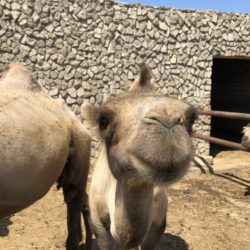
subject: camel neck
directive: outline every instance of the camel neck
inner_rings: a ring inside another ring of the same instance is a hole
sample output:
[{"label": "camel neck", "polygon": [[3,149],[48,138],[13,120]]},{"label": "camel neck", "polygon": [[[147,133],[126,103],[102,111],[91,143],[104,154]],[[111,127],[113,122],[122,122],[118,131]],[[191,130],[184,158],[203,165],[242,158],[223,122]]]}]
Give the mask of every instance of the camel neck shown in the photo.
[{"label": "camel neck", "polygon": [[133,245],[137,242],[141,242],[149,228],[152,222],[147,218],[152,218],[151,213],[152,213],[153,195],[153,186],[144,184],[140,185],[130,185],[123,181],[117,181],[116,187],[115,204],[115,220],[116,234],[119,241],[120,239],[123,243],[125,238],[129,242],[128,245]]}]

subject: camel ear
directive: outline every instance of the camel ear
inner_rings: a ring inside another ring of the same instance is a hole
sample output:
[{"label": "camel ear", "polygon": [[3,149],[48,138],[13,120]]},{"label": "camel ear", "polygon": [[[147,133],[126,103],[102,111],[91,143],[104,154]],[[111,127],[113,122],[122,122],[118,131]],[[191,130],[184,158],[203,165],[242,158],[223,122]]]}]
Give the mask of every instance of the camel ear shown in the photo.
[{"label": "camel ear", "polygon": [[92,104],[88,103],[81,105],[81,115],[84,121],[86,121],[87,126],[91,128],[91,127],[95,127],[97,125],[96,123],[99,112],[98,111],[98,107],[97,107]]},{"label": "camel ear", "polygon": [[152,77],[150,69],[144,64],[143,64],[141,68],[140,73],[139,75],[131,85],[129,89],[129,91],[149,91],[153,89],[153,87],[150,83]]}]

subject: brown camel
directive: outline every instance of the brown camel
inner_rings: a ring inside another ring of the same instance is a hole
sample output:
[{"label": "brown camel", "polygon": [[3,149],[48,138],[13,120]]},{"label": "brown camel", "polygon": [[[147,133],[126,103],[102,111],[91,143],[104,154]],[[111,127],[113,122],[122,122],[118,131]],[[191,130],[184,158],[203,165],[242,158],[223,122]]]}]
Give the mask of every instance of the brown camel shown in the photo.
[{"label": "brown camel", "polygon": [[127,92],[116,97],[98,107],[87,105],[83,108],[83,113],[90,125],[99,135],[102,141],[102,150],[95,166],[90,191],[90,204],[92,229],[97,239],[98,244],[101,250],[122,250],[139,248],[143,250],[154,250],[165,229],[166,221],[167,199],[164,187],[179,180],[186,172],[193,157],[193,147],[191,137],[193,124],[196,118],[196,109],[187,103],[156,93],[150,83],[151,75],[147,67],[143,66],[139,76]]},{"label": "brown camel", "polygon": [[[81,212],[85,217],[85,223],[88,228],[85,191],[89,166],[90,152],[90,138],[87,131],[76,117],[67,107],[62,100],[57,100],[53,99],[46,94],[44,89],[33,79],[30,72],[23,66],[17,63],[9,64],[8,69],[0,81],[0,143],[1,147],[0,162],[0,218],[8,216],[21,210],[29,206],[45,195],[53,184],[57,181],[59,186],[63,188],[64,197],[67,205],[67,215],[68,237],[66,243],[67,249],[79,249],[79,245],[82,240],[81,223]],[[90,234],[87,238],[91,244]]]}]

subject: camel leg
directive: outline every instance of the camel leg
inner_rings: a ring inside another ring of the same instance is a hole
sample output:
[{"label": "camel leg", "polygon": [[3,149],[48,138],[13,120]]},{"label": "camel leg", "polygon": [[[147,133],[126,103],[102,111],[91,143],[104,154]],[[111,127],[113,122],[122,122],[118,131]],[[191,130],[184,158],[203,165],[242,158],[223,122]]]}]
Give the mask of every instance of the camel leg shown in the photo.
[{"label": "camel leg", "polygon": [[78,191],[71,185],[63,185],[62,188],[63,188],[64,198],[67,205],[67,220],[68,236],[66,242],[66,249],[69,250],[77,250],[79,249],[79,245],[82,240],[81,216],[81,214],[83,206],[83,195],[82,193]]},{"label": "camel leg", "polygon": [[91,228],[94,234],[97,241],[97,244],[100,250],[121,250],[123,249],[119,249],[112,236],[109,228],[110,223],[109,219],[105,219],[107,218],[101,220],[97,214],[96,215],[95,210],[91,210]]},{"label": "camel leg", "polygon": [[162,223],[163,224],[157,225],[153,223],[148,233],[146,238],[143,243],[141,247],[141,250],[154,250],[159,242],[161,237],[165,230],[166,224],[166,218],[165,218]]},{"label": "camel leg", "polygon": [[119,248],[112,238],[111,234],[110,233],[110,232],[105,231],[107,232],[101,231],[103,232],[99,232],[98,236],[96,236],[97,244],[100,250],[124,250],[120,248]]},{"label": "camel leg", "polygon": [[86,227],[86,242],[85,247],[87,250],[91,249],[92,235],[89,224],[89,216],[88,201],[88,197],[85,191],[86,187],[86,173],[82,171],[82,175],[78,181],[75,181],[75,178],[72,178],[71,172],[73,168],[74,164],[74,160],[71,158],[69,158],[61,175],[58,180],[58,186],[63,188],[64,199],[66,203],[67,207],[67,222],[68,236],[66,242],[66,250],[78,250],[80,246],[79,245],[82,241],[81,213],[84,219],[84,223]]},{"label": "camel leg", "polygon": [[92,248],[92,232],[90,226],[89,219],[90,221],[90,213],[89,204],[88,195],[89,194],[85,193],[83,205],[82,212],[83,217],[84,221],[85,229],[85,250],[91,250]]},{"label": "camel leg", "polygon": [[64,194],[64,198],[67,205],[67,217],[68,235],[66,243],[66,250],[78,250],[80,246],[79,245],[82,241],[81,215],[83,215],[84,221],[86,228],[86,240],[85,249],[91,249],[91,244],[92,236],[89,225],[88,197],[86,193],[86,189],[88,173],[89,169],[90,152],[90,139],[88,135],[82,130],[77,121],[73,122],[74,127],[70,147],[70,153],[66,163],[63,171],[59,179],[59,185],[62,186]]}]

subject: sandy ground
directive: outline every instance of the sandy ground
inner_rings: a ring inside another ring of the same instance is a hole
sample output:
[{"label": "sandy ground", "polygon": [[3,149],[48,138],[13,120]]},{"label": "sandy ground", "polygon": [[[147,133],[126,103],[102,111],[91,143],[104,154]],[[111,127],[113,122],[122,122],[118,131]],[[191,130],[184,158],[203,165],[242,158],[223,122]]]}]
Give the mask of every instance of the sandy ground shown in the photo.
[{"label": "sandy ground", "polygon": [[[238,152],[223,152],[215,158],[213,169],[208,166],[203,167],[204,173],[197,171],[193,171],[186,176],[183,180],[169,188],[169,198],[168,223],[165,235],[162,238],[157,250],[173,249],[178,250],[192,249],[197,250],[218,250],[250,250],[250,195],[248,195],[250,191],[250,153]],[[9,218],[0,221],[0,250],[26,250],[37,249],[41,250],[58,249],[65,249],[66,229],[66,213],[61,191],[56,191],[54,186],[45,197],[29,208]],[[215,174],[208,173],[215,169]]]}]

